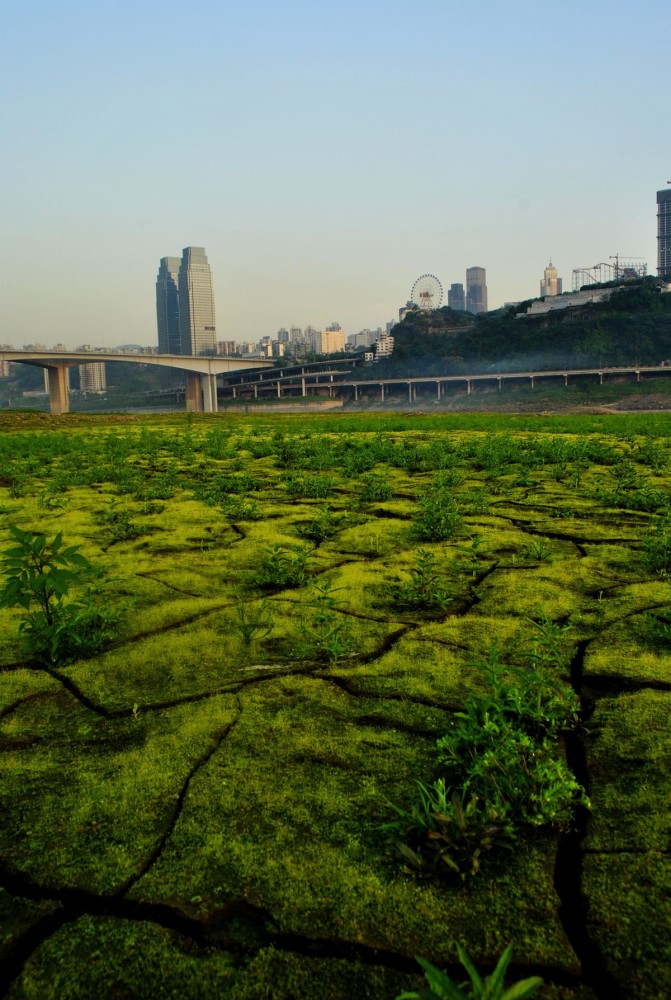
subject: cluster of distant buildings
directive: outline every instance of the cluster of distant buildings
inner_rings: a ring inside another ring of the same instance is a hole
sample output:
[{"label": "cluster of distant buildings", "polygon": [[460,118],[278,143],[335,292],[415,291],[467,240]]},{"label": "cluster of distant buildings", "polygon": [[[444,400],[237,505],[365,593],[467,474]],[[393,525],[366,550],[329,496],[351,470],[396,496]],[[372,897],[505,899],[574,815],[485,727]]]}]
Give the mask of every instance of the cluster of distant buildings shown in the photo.
[{"label": "cluster of distant buildings", "polygon": [[[68,389],[78,390],[84,393],[102,393],[107,389],[106,372],[104,362],[91,362],[66,369],[66,376],[68,384]],[[57,344],[48,349],[44,344],[23,344],[23,350],[38,353],[45,351],[56,352],[64,352],[68,349],[62,344]],[[0,364],[0,377],[9,377],[11,373],[12,362],[2,360]],[[82,345],[74,349],[78,352],[93,352],[94,348],[89,345]],[[48,371],[45,367],[43,371],[45,393],[49,392]],[[14,351],[14,345],[7,344],[0,344],[0,351]]]},{"label": "cluster of distant buildings", "polygon": [[454,310],[479,314],[488,310],[486,275],[485,269],[481,267],[471,267],[466,270],[466,287],[460,283],[452,283],[448,291],[448,306]]},{"label": "cluster of distant buildings", "polygon": [[254,342],[241,342],[217,339],[214,297],[211,272],[204,247],[185,247],[181,257],[161,257],[156,283],[156,296],[158,352],[187,355],[233,355],[251,358],[322,355],[370,347],[380,341],[379,352],[392,352],[387,338],[392,324],[387,324],[387,330],[366,330],[347,338],[339,323],[334,322],[321,331],[312,326],[280,328],[275,337],[265,336]]}]

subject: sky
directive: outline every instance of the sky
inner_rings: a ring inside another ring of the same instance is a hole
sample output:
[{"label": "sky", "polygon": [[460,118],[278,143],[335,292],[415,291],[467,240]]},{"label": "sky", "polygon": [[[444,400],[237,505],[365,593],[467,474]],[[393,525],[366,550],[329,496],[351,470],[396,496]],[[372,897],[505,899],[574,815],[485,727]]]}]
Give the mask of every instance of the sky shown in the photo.
[{"label": "sky", "polygon": [[3,179],[1,199],[0,342],[106,346],[156,343],[155,283],[159,260],[192,245],[205,247],[212,268],[219,340],[254,341],[283,327],[340,323],[347,334],[383,325],[397,316],[419,275],[434,273],[446,290],[473,265],[486,268],[490,309],[538,294],[543,270],[551,258],[569,291],[573,269],[620,257],[644,259],[656,274],[656,194],[671,178],[669,0],[555,3],[431,0],[416,5],[389,0],[108,0],[104,5],[82,0],[4,2],[1,22]]}]

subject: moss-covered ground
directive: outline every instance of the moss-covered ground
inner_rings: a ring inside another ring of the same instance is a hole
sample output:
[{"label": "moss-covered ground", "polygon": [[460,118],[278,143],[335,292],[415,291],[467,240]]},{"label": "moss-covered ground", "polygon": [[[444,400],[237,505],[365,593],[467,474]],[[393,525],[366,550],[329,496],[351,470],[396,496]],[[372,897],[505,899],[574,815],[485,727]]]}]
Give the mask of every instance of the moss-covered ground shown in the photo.
[{"label": "moss-covered ground", "polygon": [[[454,944],[461,942],[484,973],[509,943],[515,949],[511,976],[542,975],[544,1000],[661,1000],[668,997],[671,974],[669,889],[671,658],[671,452],[665,415],[560,417],[373,415],[217,415],[132,418],[9,414],[0,416],[0,552],[10,546],[9,525],[63,537],[106,571],[97,598],[119,615],[113,641],[100,655],[48,670],[31,661],[20,640],[21,609],[0,611],[0,953],[6,994],[13,999],[82,997],[389,998],[423,983],[413,956],[421,954],[458,977]],[[513,664],[541,621],[559,625],[571,653],[556,682],[574,688],[582,706],[580,727],[561,744],[570,766],[589,791],[593,809],[580,811],[570,829],[518,840],[513,850],[489,857],[479,875],[467,884],[415,874],[404,866],[379,828],[436,774],[436,745],[470,695],[485,689],[481,662],[495,645]],[[420,552],[430,554],[442,597],[434,606],[408,596]]]}]

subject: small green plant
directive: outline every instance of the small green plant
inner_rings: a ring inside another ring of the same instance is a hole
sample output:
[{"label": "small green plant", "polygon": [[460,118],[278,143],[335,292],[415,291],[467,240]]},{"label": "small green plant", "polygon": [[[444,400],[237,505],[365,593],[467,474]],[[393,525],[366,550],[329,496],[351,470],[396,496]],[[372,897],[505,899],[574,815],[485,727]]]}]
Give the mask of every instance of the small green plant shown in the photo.
[{"label": "small green plant", "polygon": [[543,562],[548,561],[551,555],[551,547],[545,538],[538,538],[531,541],[523,548],[521,553],[523,558],[527,561],[534,562]]},{"label": "small green plant", "polygon": [[253,640],[263,638],[271,632],[274,626],[273,616],[265,599],[258,603],[253,604],[244,600],[240,594],[236,594],[235,602],[236,612],[236,618],[232,624],[234,630],[246,647],[250,646]]},{"label": "small green plant", "polygon": [[110,531],[112,543],[131,540],[145,534],[147,530],[131,520],[132,514],[130,510],[119,507],[116,499],[112,498],[107,509],[99,513],[100,520]]},{"label": "small green plant", "polygon": [[575,694],[554,675],[567,658],[562,644],[568,628],[545,619],[532,623],[535,630],[527,649],[517,652],[517,664],[506,663],[497,644],[491,647],[485,659],[478,663],[486,673],[489,691],[467,698],[463,711],[455,713],[450,729],[437,743],[441,776],[429,787],[418,782],[419,796],[409,810],[392,806],[397,816],[383,827],[385,833],[394,835],[396,851],[415,868],[450,873],[464,879],[478,873],[484,851],[507,846],[538,828],[567,829],[577,805],[589,808],[589,800],[567,764],[556,742],[560,732],[576,725],[578,704]]},{"label": "small green plant", "polygon": [[648,570],[663,578],[668,577],[671,572],[671,517],[667,516],[658,518],[654,524],[643,536],[643,562]]},{"label": "small green plant", "polygon": [[418,511],[413,519],[412,532],[413,536],[421,541],[441,541],[453,538],[462,527],[463,519],[459,511],[456,500],[446,488],[440,485],[434,485],[428,491],[418,502]]},{"label": "small green plant", "polygon": [[373,502],[383,502],[392,498],[393,494],[393,489],[391,484],[387,478],[381,475],[372,473],[362,475],[360,480],[359,495],[361,500],[366,503]]},{"label": "small green plant", "polygon": [[416,961],[421,965],[430,988],[418,992],[406,992],[398,996],[395,1000],[530,1000],[544,983],[541,977],[529,977],[507,988],[504,981],[506,973],[512,958],[512,947],[508,946],[502,954],[493,972],[483,981],[464,948],[457,943],[457,952],[460,962],[468,974],[470,982],[466,981],[458,985],[445,973],[420,956],[416,956]]},{"label": "small green plant", "polygon": [[256,521],[261,519],[262,515],[258,503],[253,499],[247,499],[238,495],[223,498],[220,505],[222,512],[226,516],[232,521]]},{"label": "small green plant", "polygon": [[429,786],[417,781],[418,795],[408,811],[389,802],[397,816],[381,826],[382,831],[391,836],[397,853],[412,870],[429,874],[443,872],[464,880],[480,872],[483,855],[495,848],[513,848],[516,831],[505,802],[485,802],[476,794],[449,788],[442,777]]},{"label": "small green plant", "polygon": [[389,598],[397,607],[415,609],[428,612],[443,612],[454,599],[454,591],[446,585],[437,571],[435,555],[427,550],[418,548],[415,558],[415,564],[410,570],[410,581],[393,581],[387,585],[386,592]]},{"label": "small green plant", "polygon": [[335,514],[333,510],[328,505],[324,505],[319,510],[315,516],[309,521],[299,524],[296,529],[299,535],[317,543],[320,543],[336,535],[342,528],[343,516]]},{"label": "small green plant", "polygon": [[88,583],[101,577],[101,572],[93,566],[76,545],[64,547],[60,532],[50,542],[44,533],[25,531],[11,524],[8,529],[15,544],[5,552],[2,561],[6,576],[5,584],[0,591],[0,607],[18,606],[25,611],[19,627],[25,651],[38,662],[47,665],[65,664],[78,658],[95,655],[109,642],[116,617],[111,611],[97,607]]},{"label": "small green plant", "polygon": [[262,588],[272,590],[301,586],[306,582],[308,575],[308,566],[309,550],[301,546],[273,544],[264,548],[265,557],[255,578],[255,583]]},{"label": "small green plant", "polygon": [[328,661],[334,663],[352,652],[353,644],[350,621],[338,610],[341,603],[335,597],[336,591],[328,581],[315,582],[312,588],[311,599],[304,605],[312,610],[310,616],[303,619],[298,627],[298,634],[296,646],[298,654],[305,658]]}]

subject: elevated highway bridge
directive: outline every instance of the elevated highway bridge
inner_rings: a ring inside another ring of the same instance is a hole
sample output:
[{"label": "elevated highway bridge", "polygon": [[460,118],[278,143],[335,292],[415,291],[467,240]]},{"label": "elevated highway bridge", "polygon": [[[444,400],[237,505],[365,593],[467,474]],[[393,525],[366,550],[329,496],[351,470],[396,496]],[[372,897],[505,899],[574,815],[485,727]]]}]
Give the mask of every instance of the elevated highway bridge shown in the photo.
[{"label": "elevated highway bridge", "polygon": [[356,401],[374,391],[381,402],[385,400],[389,393],[402,386],[406,390],[409,404],[415,400],[419,391],[432,390],[439,401],[450,389],[466,391],[469,396],[476,387],[494,386],[500,390],[506,382],[525,382],[533,389],[540,382],[561,380],[565,384],[582,379],[592,379],[602,384],[609,379],[627,377],[639,382],[644,376],[659,375],[671,376],[671,367],[665,365],[604,367],[605,366],[512,372],[491,372],[474,374],[415,376],[388,378],[376,377],[371,373],[370,378],[352,379],[350,373],[342,369],[339,364],[331,368],[325,367],[320,371],[311,371],[312,366],[306,365],[302,371],[283,369],[249,373],[238,378],[224,378],[223,396],[235,399],[273,395],[278,397],[319,395],[332,397],[346,395]]},{"label": "elevated highway bridge", "polygon": [[168,354],[134,354],[123,352],[77,352],[0,350],[0,361],[29,364],[47,369],[49,376],[50,409],[52,414],[58,415],[69,411],[69,399],[67,379],[67,369],[78,365],[105,362],[121,362],[156,366],[166,369],[183,371],[185,378],[185,394],[187,410],[212,412],[217,410],[217,376],[223,373],[268,367],[277,367],[274,359],[254,359],[253,364],[242,358],[210,356],[192,356]]}]

